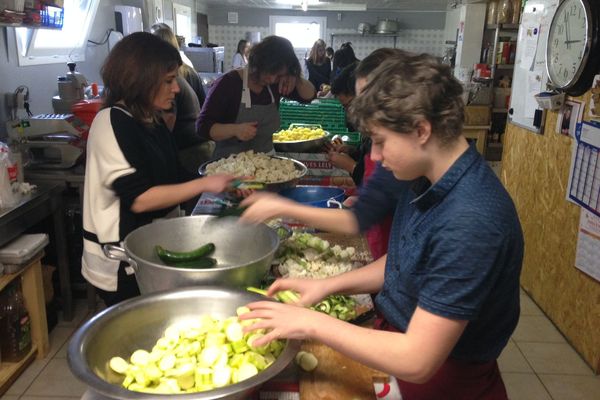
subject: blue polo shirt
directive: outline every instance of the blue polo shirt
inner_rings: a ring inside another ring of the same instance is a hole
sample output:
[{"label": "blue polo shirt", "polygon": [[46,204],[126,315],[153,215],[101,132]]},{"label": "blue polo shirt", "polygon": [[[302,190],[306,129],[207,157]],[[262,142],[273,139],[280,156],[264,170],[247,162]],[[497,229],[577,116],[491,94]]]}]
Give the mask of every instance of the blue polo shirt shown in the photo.
[{"label": "blue polo shirt", "polygon": [[516,210],[509,195],[492,170],[473,147],[468,148],[435,185],[431,185],[425,178],[413,182],[408,201],[399,201],[393,222],[383,288],[376,300],[377,307],[394,327],[404,333],[417,306],[436,315],[455,320],[469,320],[468,325],[449,356],[456,359],[485,362],[496,359],[508,341],[517,323],[519,315],[519,281],[524,247],[522,231]]}]

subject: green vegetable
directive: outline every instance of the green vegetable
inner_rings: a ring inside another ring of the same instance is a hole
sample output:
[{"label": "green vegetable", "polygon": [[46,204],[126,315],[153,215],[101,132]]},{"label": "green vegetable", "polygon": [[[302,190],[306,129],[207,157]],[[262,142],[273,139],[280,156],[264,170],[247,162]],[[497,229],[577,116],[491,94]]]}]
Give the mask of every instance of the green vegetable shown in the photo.
[{"label": "green vegetable", "polygon": [[207,256],[212,253],[215,249],[215,245],[212,243],[208,243],[198,248],[187,252],[177,252],[166,249],[159,245],[155,245],[155,250],[157,254],[162,261],[166,263],[173,263],[196,260]]},{"label": "green vegetable", "polygon": [[[224,319],[215,318],[209,315],[204,315],[197,318],[181,321],[166,328],[163,335],[149,351],[141,349],[134,351],[129,358],[129,362],[122,357],[114,357],[109,360],[109,369],[117,373],[122,386],[132,391],[160,394],[179,394],[211,390],[233,384],[252,377],[270,366],[282,352],[285,346],[284,342],[275,340],[261,347],[254,347],[253,342],[264,334],[264,330],[258,330],[253,333],[243,333],[242,324],[247,321],[241,321],[235,316]],[[240,307],[238,313],[247,313],[246,307]]]},{"label": "green vegetable", "polygon": [[218,264],[214,258],[206,257],[195,259],[195,260],[179,262],[171,263],[172,266],[180,268],[200,269],[211,268]]},{"label": "green vegetable", "polygon": [[[300,296],[296,292],[289,290],[280,291],[275,293],[274,297],[279,301],[286,304],[293,304],[299,302]],[[248,291],[263,295],[263,296],[267,296],[267,290],[257,288],[253,287],[246,287]]]},{"label": "green vegetable", "polygon": [[305,371],[309,372],[315,369],[318,365],[318,360],[315,355],[309,352],[301,351],[296,354],[295,360],[296,364],[300,366]]}]

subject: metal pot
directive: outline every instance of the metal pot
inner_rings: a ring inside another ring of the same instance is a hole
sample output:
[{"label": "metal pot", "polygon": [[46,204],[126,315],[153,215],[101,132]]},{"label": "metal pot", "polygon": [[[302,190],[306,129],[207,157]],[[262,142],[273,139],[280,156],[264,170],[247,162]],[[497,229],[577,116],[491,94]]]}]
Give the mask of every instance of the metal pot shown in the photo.
[{"label": "metal pot", "polygon": [[96,315],[77,330],[69,343],[67,358],[72,373],[95,392],[111,399],[169,399],[188,400],[247,399],[263,383],[277,375],[288,365],[300,348],[300,342],[295,340],[287,340],[284,350],[272,365],[255,376],[236,384],[209,391],[189,394],[167,395],[146,394],[127,390],[120,385],[123,376],[117,376],[108,369],[108,362],[114,355],[127,359],[137,349],[150,349],[163,334],[166,328],[176,322],[208,314],[223,318],[236,315],[236,308],[253,301],[264,300],[262,296],[245,291],[221,287],[208,286],[183,290],[181,289],[136,297],[113,306]]},{"label": "metal pot", "polygon": [[379,20],[376,26],[376,33],[381,34],[393,34],[397,33],[398,29],[398,24],[397,20],[383,19],[384,20]]},{"label": "metal pot", "polygon": [[342,203],[345,198],[345,193],[343,189],[335,187],[319,186],[298,186],[296,187],[282,190],[279,194],[282,196],[303,204],[323,208],[342,208]]},{"label": "metal pot", "polygon": [[362,34],[366,34],[371,32],[372,28],[371,24],[365,22],[361,22],[360,24],[359,22],[357,29],[358,33]]},{"label": "metal pot", "polygon": [[[188,286],[203,285],[220,285],[234,287],[257,286],[268,271],[275,252],[279,245],[279,238],[276,232],[264,224],[254,225],[238,223],[238,217],[193,216],[161,220],[138,228],[126,236],[122,248],[114,245],[104,245],[104,252],[107,257],[125,262],[131,265],[135,272],[136,279],[142,294]],[[198,247],[209,242],[215,243],[216,251],[210,256],[216,259],[218,263],[216,267],[207,269],[178,268],[166,265],[159,259],[155,251],[156,244],[173,251],[187,251]]]}]

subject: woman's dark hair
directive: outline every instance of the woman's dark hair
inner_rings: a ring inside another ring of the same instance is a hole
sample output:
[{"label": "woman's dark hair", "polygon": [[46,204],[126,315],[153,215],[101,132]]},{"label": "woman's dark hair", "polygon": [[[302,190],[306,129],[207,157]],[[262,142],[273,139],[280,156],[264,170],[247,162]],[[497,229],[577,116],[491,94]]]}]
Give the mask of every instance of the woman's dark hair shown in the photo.
[{"label": "woman's dark hair", "polygon": [[253,46],[250,52],[248,62],[249,74],[256,78],[263,74],[276,74],[286,68],[288,75],[300,76],[301,69],[300,64],[290,41],[282,37],[276,36],[269,36],[264,38],[261,42]]},{"label": "woman's dark hair", "polygon": [[371,79],[364,88],[360,95],[355,98],[350,107],[350,111],[354,124],[363,132],[368,132],[373,125],[381,126],[401,134],[413,132],[421,121],[428,121],[431,125],[433,134],[443,146],[452,143],[461,134],[464,116],[464,104],[462,98],[463,89],[461,84],[453,75],[449,66],[440,63],[437,58],[427,54],[417,54],[402,51],[388,58],[372,71],[373,76],[386,78],[382,79]]},{"label": "woman's dark hair", "polygon": [[334,75],[333,77],[340,73],[342,69],[355,62],[359,61],[356,57],[353,49],[351,46],[350,42],[342,44],[339,50],[335,51],[333,58],[333,66],[332,71]]},{"label": "woman's dark hair", "polygon": [[237,52],[235,53],[238,53],[242,55],[244,54],[244,51],[247,44],[248,43],[247,40],[243,39],[241,39],[238,43],[237,48]]},{"label": "woman's dark hair", "polygon": [[334,49],[331,47],[327,47],[325,51],[326,52],[326,56],[330,58],[332,58],[334,54]]},{"label": "woman's dark hair", "polygon": [[353,63],[343,69],[333,81],[331,85],[331,93],[336,96],[338,95],[355,96],[355,70],[357,66],[357,63]]},{"label": "woman's dark hair", "polygon": [[101,74],[104,85],[104,107],[112,107],[121,101],[136,120],[143,121],[155,118],[156,113],[153,104],[154,99],[161,84],[163,76],[182,65],[182,61],[178,50],[172,45],[159,37],[146,32],[137,32],[129,35],[119,41],[111,51],[101,69]]}]

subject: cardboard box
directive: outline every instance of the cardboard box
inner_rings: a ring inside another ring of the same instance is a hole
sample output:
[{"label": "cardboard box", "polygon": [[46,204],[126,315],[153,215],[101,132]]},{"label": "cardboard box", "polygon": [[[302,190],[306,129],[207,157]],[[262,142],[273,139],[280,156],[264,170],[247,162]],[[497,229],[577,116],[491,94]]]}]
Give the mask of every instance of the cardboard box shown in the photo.
[{"label": "cardboard box", "polygon": [[485,105],[481,106],[465,106],[465,119],[464,126],[474,125],[476,126],[489,125],[491,120],[491,110],[489,106]]},{"label": "cardboard box", "polygon": [[330,177],[349,177],[348,171],[343,170],[335,167],[329,162],[327,154],[323,153],[278,153],[275,155],[279,156],[291,158],[299,161],[305,165],[308,169],[307,176]]}]

